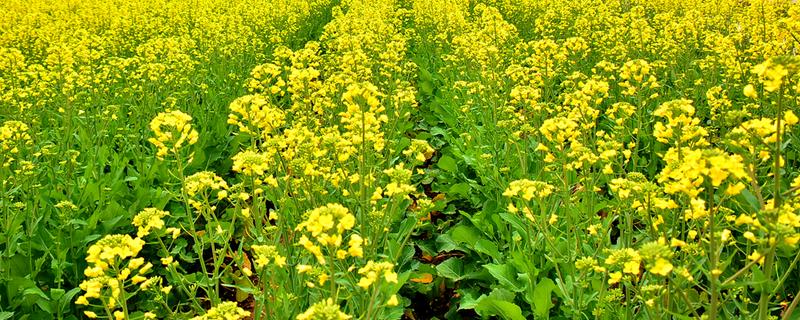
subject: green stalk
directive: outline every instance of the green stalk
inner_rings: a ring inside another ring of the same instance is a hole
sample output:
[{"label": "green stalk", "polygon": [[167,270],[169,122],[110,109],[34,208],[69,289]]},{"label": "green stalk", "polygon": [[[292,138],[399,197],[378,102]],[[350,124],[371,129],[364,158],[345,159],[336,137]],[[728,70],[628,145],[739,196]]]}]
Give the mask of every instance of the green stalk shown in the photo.
[{"label": "green stalk", "polygon": [[[778,91],[778,99],[776,117],[776,130],[775,153],[773,166],[774,182],[774,190],[773,195],[774,199],[773,208],[774,211],[779,211],[782,204],[781,191],[781,152],[782,132],[781,132],[783,105],[783,85]],[[759,319],[766,320],[769,318],[769,302],[772,291],[762,289],[758,305],[758,309]],[[764,275],[768,282],[771,280],[772,276],[776,243],[769,243],[770,248],[766,255],[764,265]],[[776,217],[772,212],[767,215],[767,225],[771,225],[774,221]]]}]

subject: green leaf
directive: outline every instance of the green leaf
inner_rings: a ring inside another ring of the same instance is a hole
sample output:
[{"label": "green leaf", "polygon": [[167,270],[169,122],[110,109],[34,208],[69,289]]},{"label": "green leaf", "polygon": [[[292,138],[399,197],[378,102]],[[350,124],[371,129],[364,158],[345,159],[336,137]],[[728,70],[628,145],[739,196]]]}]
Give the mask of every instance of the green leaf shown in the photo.
[{"label": "green leaf", "polygon": [[66,291],[63,289],[54,288],[50,290],[50,295],[51,299],[57,301],[61,299],[64,295]]},{"label": "green leaf", "polygon": [[439,168],[452,173],[457,171],[458,170],[456,161],[451,157],[447,155],[443,155],[439,160],[437,164]]},{"label": "green leaf", "polygon": [[502,211],[498,213],[501,218],[505,221],[510,224],[521,234],[527,237],[526,226],[520,218],[519,216],[510,213],[505,211]]},{"label": "green leaf", "polygon": [[493,277],[499,281],[502,286],[506,288],[515,292],[523,292],[526,288],[525,284],[520,282],[517,278],[517,273],[514,267],[506,264],[486,264],[482,266],[487,269]]},{"label": "green leaf", "polygon": [[474,246],[481,238],[481,232],[476,228],[462,224],[461,224],[451,229],[451,239],[457,243],[466,244],[470,246]]},{"label": "green leaf", "polygon": [[487,296],[480,299],[478,303],[475,307],[476,312],[483,317],[494,316],[498,316],[503,319],[510,320],[525,320],[525,319],[519,306],[511,302],[500,300],[491,296]]},{"label": "green leaf", "polygon": [[501,253],[499,251],[497,245],[493,242],[482,238],[475,243],[474,246],[475,251],[491,256],[494,260],[500,260]]},{"label": "green leaf", "polygon": [[54,313],[53,312],[52,306],[50,302],[47,300],[42,299],[38,299],[37,301],[36,299],[36,305],[40,307],[41,309],[50,314]]},{"label": "green leaf", "polygon": [[552,291],[557,287],[552,280],[548,278],[544,278],[537,284],[533,292],[532,300],[535,308],[535,312],[537,316],[546,316],[549,312],[549,311],[553,306],[551,297]]},{"label": "green leaf", "polygon": [[760,207],[759,203],[755,195],[747,189],[743,189],[741,193],[741,195],[746,201],[750,206],[753,211],[755,212],[759,211],[759,207]]},{"label": "green leaf", "polygon": [[440,276],[457,281],[463,278],[463,263],[460,259],[456,258],[450,258],[435,267]]},{"label": "green leaf", "polygon": [[76,294],[80,293],[81,289],[77,287],[69,291],[64,294],[59,301],[59,310],[64,310],[68,309],[69,305]]},{"label": "green leaf", "polygon": [[23,296],[29,296],[27,295],[37,296],[44,300],[49,301],[50,299],[41,289],[35,286],[32,286],[27,288],[22,292]]},{"label": "green leaf", "polygon": [[[439,234],[436,239],[435,242],[438,252],[444,252],[449,251],[458,250],[462,249],[460,245],[452,239],[451,235],[444,233],[446,234]],[[436,254],[436,250],[432,252],[428,252],[429,254],[434,255]],[[424,250],[424,246],[419,246]]]},{"label": "green leaf", "polygon": [[469,289],[459,289],[458,291],[461,297],[459,300],[459,306],[458,310],[462,310],[473,309],[478,305],[478,299],[474,297],[477,293],[477,289],[471,288]]},{"label": "green leaf", "polygon": [[469,196],[471,187],[468,183],[456,183],[458,184],[454,184],[449,188],[448,193],[454,195]]},{"label": "green leaf", "polygon": [[14,312],[0,312],[0,320],[6,320],[10,319],[14,316]]}]

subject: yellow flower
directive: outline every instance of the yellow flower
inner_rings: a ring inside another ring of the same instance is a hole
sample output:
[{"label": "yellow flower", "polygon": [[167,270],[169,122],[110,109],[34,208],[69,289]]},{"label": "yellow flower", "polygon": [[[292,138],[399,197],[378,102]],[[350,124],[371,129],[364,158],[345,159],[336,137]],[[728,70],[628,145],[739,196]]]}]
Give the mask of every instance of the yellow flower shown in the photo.
[{"label": "yellow flower", "polygon": [[364,242],[362,237],[361,236],[357,234],[353,234],[350,238],[349,243],[349,247],[347,252],[350,256],[355,257],[363,257],[363,250],[362,246],[363,242]]},{"label": "yellow flower", "polygon": [[533,181],[525,179],[512,181],[504,192],[503,195],[507,197],[514,197],[518,196],[527,201],[529,201],[534,198],[540,199],[548,196],[553,193],[555,187],[547,183],[539,181]]},{"label": "yellow flower", "polygon": [[133,284],[138,284],[143,282],[147,280],[147,278],[146,277],[137,275],[137,276],[132,277],[132,279],[131,280]]},{"label": "yellow flower", "polygon": [[796,234],[794,235],[788,236],[784,238],[784,243],[791,246],[795,246],[799,241],[800,243],[800,234]]},{"label": "yellow flower", "polygon": [[670,244],[670,246],[675,247],[683,247],[687,245],[686,242],[683,241],[675,238],[672,238]]},{"label": "yellow flower", "polygon": [[608,284],[611,285],[618,283],[619,283],[623,276],[624,275],[620,272],[613,272],[609,274]]},{"label": "yellow flower", "polygon": [[402,152],[405,156],[412,157],[413,155],[413,159],[420,163],[424,162],[432,156],[435,151],[426,140],[411,139],[411,145],[407,149]]},{"label": "yellow flower", "polygon": [[208,171],[201,171],[185,178],[184,183],[184,190],[188,196],[194,196],[198,194],[205,195],[210,191],[219,191],[217,196],[221,199],[227,197],[227,191],[225,191],[228,187],[227,183],[223,179],[212,172]]},{"label": "yellow flower", "polygon": [[673,268],[673,266],[668,260],[661,258],[659,258],[655,263],[649,270],[651,272],[662,276],[666,276],[670,273]]},{"label": "yellow flower", "polygon": [[84,311],[84,315],[85,315],[89,318],[93,319],[97,318],[97,314],[95,312],[89,311]]},{"label": "yellow flower", "polygon": [[282,127],[285,123],[285,112],[268,101],[267,97],[257,94],[255,95],[245,95],[234,100],[230,105],[231,113],[228,118],[228,123],[238,126],[240,132],[248,133],[255,129],[259,130],[261,134],[268,134]]},{"label": "yellow flower", "polygon": [[157,156],[160,160],[170,153],[175,153],[185,145],[192,145],[196,143],[198,139],[198,135],[197,131],[192,129],[191,123],[192,117],[180,111],[168,111],[160,113],[151,121],[150,127],[156,136],[148,140],[158,148]]},{"label": "yellow flower", "polygon": [[339,305],[334,303],[333,299],[327,299],[314,304],[301,314],[297,315],[296,320],[315,320],[319,319],[334,320],[347,320],[353,318],[341,311]]},{"label": "yellow flower", "polygon": [[587,227],[587,230],[590,235],[597,235],[598,233],[597,229],[601,226],[597,224],[594,224]]},{"label": "yellow flower", "polygon": [[385,174],[390,177],[391,181],[386,187],[384,193],[387,196],[391,197],[397,195],[404,196],[416,190],[410,184],[412,172],[404,167],[404,163],[401,163],[392,168],[384,170]]},{"label": "yellow flower", "polygon": [[286,258],[280,255],[276,246],[270,245],[252,245],[251,247],[253,251],[255,259],[255,263],[257,267],[262,268],[269,264],[271,259],[276,266],[281,267],[285,264]]},{"label": "yellow flower", "polygon": [[753,251],[753,253],[749,255],[748,256],[747,258],[752,261],[757,261],[758,264],[763,264],[765,259],[766,258],[757,251]]},{"label": "yellow flower", "polygon": [[387,262],[381,262],[377,263],[370,260],[367,265],[359,269],[358,273],[362,275],[357,285],[366,290],[379,279],[379,275],[382,273],[386,282],[393,283],[397,283],[397,274],[392,271],[394,264]]},{"label": "yellow flower", "polygon": [[232,157],[233,163],[233,171],[242,173],[248,176],[259,176],[264,175],[266,170],[270,169],[270,160],[268,155],[266,154],[250,150],[246,150],[238,153]]},{"label": "yellow flower", "polygon": [[136,256],[145,244],[145,242],[139,238],[132,238],[128,235],[107,235],[97,242],[88,249],[88,254],[85,261],[95,265],[104,266],[116,263],[116,258],[124,259]]},{"label": "yellow flower", "polygon": [[149,235],[151,229],[157,230],[164,227],[164,222],[162,218],[170,214],[165,211],[160,210],[153,208],[145,208],[133,218],[132,224],[138,228],[137,237],[143,237]]},{"label": "yellow flower", "polygon": [[783,79],[788,75],[789,71],[781,64],[775,64],[772,58],[766,61],[753,67],[752,71],[757,74],[764,85],[764,91],[773,92],[780,88],[783,83]]},{"label": "yellow flower", "polygon": [[29,128],[25,123],[13,120],[3,122],[3,126],[0,126],[0,151],[10,151],[11,154],[19,153],[19,146],[31,144],[31,138],[27,131]]},{"label": "yellow flower", "polygon": [[784,120],[786,124],[791,126],[797,124],[799,120],[797,114],[796,116],[792,110],[789,110],[784,113],[783,121]]},{"label": "yellow flower", "polygon": [[758,97],[757,93],[753,85],[751,84],[749,84],[744,87],[743,92],[746,97],[753,99],[757,99]]},{"label": "yellow flower", "polygon": [[394,307],[392,306],[397,306],[399,303],[397,296],[398,295],[393,294],[388,300],[387,303],[386,301],[387,306]]},{"label": "yellow flower", "polygon": [[171,227],[166,229],[167,233],[170,233],[172,236],[172,240],[176,239],[180,236],[181,230],[177,228]]},{"label": "yellow flower", "polygon": [[244,319],[250,316],[250,312],[243,309],[237,306],[236,302],[223,302],[210,309],[203,315],[192,318],[192,320],[239,320]]},{"label": "yellow flower", "polygon": [[640,265],[639,261],[628,261],[630,262],[625,262],[624,265],[623,272],[631,274],[638,274]]},{"label": "yellow flower", "polygon": [[301,264],[296,266],[298,273],[303,274],[311,271],[313,268],[309,265],[307,265]]}]

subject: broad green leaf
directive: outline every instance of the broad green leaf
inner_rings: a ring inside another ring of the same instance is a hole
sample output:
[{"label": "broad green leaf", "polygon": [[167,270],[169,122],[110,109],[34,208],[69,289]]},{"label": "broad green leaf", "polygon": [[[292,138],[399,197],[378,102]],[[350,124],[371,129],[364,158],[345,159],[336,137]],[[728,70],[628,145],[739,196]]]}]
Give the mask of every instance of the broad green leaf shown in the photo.
[{"label": "broad green leaf", "polygon": [[59,301],[59,308],[60,310],[64,310],[68,308],[69,304],[71,303],[74,296],[81,292],[80,288],[76,287],[67,292],[62,297]]},{"label": "broad green leaf", "polygon": [[760,207],[759,203],[756,197],[752,192],[747,189],[743,189],[741,192],[741,196],[745,199],[750,206],[753,211],[754,212],[755,212],[759,211],[759,207]]},{"label": "broad green leaf", "polygon": [[451,229],[451,239],[456,242],[473,246],[481,239],[481,235],[480,231],[476,228],[462,224],[461,224]]},{"label": "broad green leaf", "polygon": [[474,297],[478,294],[477,290],[473,288],[467,289],[459,289],[458,292],[461,297],[459,301],[459,310],[474,309],[478,303],[478,299]]},{"label": "broad green leaf", "polygon": [[551,297],[552,291],[557,287],[552,280],[548,278],[544,278],[537,284],[534,290],[532,299],[535,309],[536,315],[541,316],[546,316],[549,312],[549,311],[553,306]]},{"label": "broad green leaf", "polygon": [[494,260],[500,260],[501,254],[498,249],[497,245],[493,242],[482,238],[475,243],[474,246],[475,251],[491,256]]},{"label": "broad green leaf", "polygon": [[438,167],[444,170],[453,173],[451,172],[455,172],[458,170],[456,161],[451,157],[447,155],[443,155],[439,160],[437,164]]},{"label": "broad green leaf", "polygon": [[449,194],[465,196],[468,196],[470,192],[471,188],[469,184],[467,183],[458,183],[451,186],[448,191]]},{"label": "broad green leaf", "polygon": [[512,291],[517,292],[521,292],[526,289],[526,285],[517,279],[517,273],[514,267],[506,264],[486,264],[482,266],[487,269],[494,278],[498,280],[503,287]]},{"label": "broad green leaf", "polygon": [[511,302],[500,300],[490,296],[480,298],[475,308],[476,312],[483,317],[496,316],[506,320],[525,320],[525,319],[519,306]]},{"label": "broad green leaf", "polygon": [[456,258],[450,258],[435,267],[439,275],[446,278],[454,280],[459,280],[463,278],[463,263],[460,259]]},{"label": "broad green leaf", "polygon": [[505,221],[510,224],[521,234],[527,237],[526,226],[520,217],[505,211],[502,211],[498,213],[501,218]]}]

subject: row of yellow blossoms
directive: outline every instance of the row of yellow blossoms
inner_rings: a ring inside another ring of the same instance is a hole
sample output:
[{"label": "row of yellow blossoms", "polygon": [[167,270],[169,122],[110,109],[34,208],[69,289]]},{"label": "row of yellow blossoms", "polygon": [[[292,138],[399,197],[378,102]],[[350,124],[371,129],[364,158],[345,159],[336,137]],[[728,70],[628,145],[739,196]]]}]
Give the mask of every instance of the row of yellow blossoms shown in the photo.
[{"label": "row of yellow blossoms", "polygon": [[[482,183],[501,183],[510,213],[522,212],[532,231],[541,233],[556,266],[574,263],[583,283],[560,291],[571,309],[582,313],[581,284],[601,292],[599,300],[624,300],[626,309],[665,312],[671,302],[657,299],[664,294],[699,287],[711,295],[707,312],[715,317],[722,285],[729,285],[761,268],[770,280],[778,249],[796,250],[798,239],[798,179],[780,181],[795,174],[780,149],[797,122],[797,57],[766,59],[795,49],[791,36],[798,31],[798,6],[779,1],[767,5],[747,2],[591,1],[575,5],[565,1],[485,1],[495,6],[450,0],[445,4],[414,0],[412,17],[421,30],[435,30],[436,36],[426,40],[448,53],[443,59],[453,97],[465,128],[490,128],[497,131],[464,130],[452,144],[465,150],[487,140],[524,155],[530,145],[533,162],[545,164],[535,173],[523,156],[502,163],[487,147],[473,154]],[[162,286],[162,278],[150,275],[156,267],[136,257],[152,233],[164,267],[180,274],[169,239],[192,238],[199,266],[206,267],[206,258],[215,260],[204,273],[216,283],[204,284],[208,301],[213,306],[203,317],[245,318],[249,312],[219,298],[223,275],[260,287],[261,307],[253,316],[273,316],[283,310],[269,310],[270,301],[295,301],[296,296],[275,294],[280,283],[250,280],[277,277],[287,264],[304,279],[312,304],[297,319],[349,318],[349,314],[373,312],[372,305],[358,310],[340,294],[339,284],[358,274],[352,284],[366,290],[402,281],[394,271],[393,252],[381,251],[393,222],[404,216],[408,195],[416,192],[413,168],[430,158],[434,150],[422,139],[402,140],[402,132],[394,132],[416,105],[412,76],[417,67],[404,56],[411,34],[399,29],[405,14],[395,2],[346,1],[320,39],[296,50],[277,48],[273,60],[253,69],[246,86],[250,94],[233,101],[228,120],[247,141],[230,160],[241,183],[230,184],[210,171],[183,177],[184,165],[192,158],[188,151],[199,138],[189,115],[179,111],[162,112],[150,123],[157,157],[176,164],[187,217],[157,209],[149,207],[134,218],[138,236],[110,235],[90,248],[81,304],[101,301],[92,310],[105,310],[108,317],[127,318],[127,294],[149,290],[166,303],[173,286]],[[13,156],[31,140],[24,122],[8,121],[0,129],[4,166],[28,166]],[[667,73],[697,45],[706,55],[692,62],[706,77],[692,78],[692,72]],[[700,99],[659,100],[665,95],[686,95],[665,90],[667,84],[673,88],[702,88]],[[655,173],[643,174],[655,141],[667,148],[657,158],[665,164]],[[516,27],[504,19],[532,22],[538,38],[522,40]],[[603,219],[592,204],[609,191],[611,219]],[[621,244],[606,243],[613,221],[620,221]],[[17,52],[9,49],[3,52],[13,70],[21,69]],[[742,299],[745,312],[750,299],[743,285],[727,299]],[[236,235],[248,240],[237,249],[218,240]],[[575,249],[562,255],[555,236],[562,234]],[[397,295],[388,289],[378,299],[390,306],[400,303]],[[730,270],[721,258],[746,259],[741,270]],[[745,191],[754,196],[755,209],[741,206]],[[731,12],[738,28],[713,12]],[[400,149],[410,165],[392,162]],[[229,204],[235,212],[234,218],[218,216]],[[591,257],[583,250],[584,239],[593,239]],[[15,89],[13,102],[29,93]],[[420,208],[431,201],[415,194]],[[589,208],[583,218],[574,217],[581,207]],[[68,76],[63,87],[75,91]],[[595,316],[610,314],[596,306]]]},{"label": "row of yellow blossoms", "polygon": [[[208,75],[209,65],[228,60],[263,58],[274,45],[293,41],[312,15],[316,15],[332,2],[325,0],[314,1],[266,0],[257,2],[204,0],[199,2],[153,0],[132,2],[70,1],[59,2],[9,0],[0,4],[0,10],[9,13],[0,18],[0,106],[18,112],[59,104],[61,112],[71,112],[71,108],[86,110],[97,104],[106,105],[139,100],[144,93],[170,91],[169,97],[177,99],[188,97],[192,89],[208,92],[210,84],[197,75]],[[230,77],[238,77],[232,71]]]},{"label": "row of yellow blossoms", "polygon": [[[791,1],[564,1],[515,0],[438,2],[415,0],[414,15],[422,44],[442,50],[443,101],[449,101],[458,126],[450,129],[452,153],[477,172],[484,193],[508,197],[506,210],[490,220],[492,206],[473,216],[472,226],[514,254],[547,258],[550,275],[540,275],[541,265],[494,257],[485,267],[503,266],[518,271],[520,284],[529,279],[528,289],[556,278],[559,314],[575,317],[668,317],[677,313],[714,318],[750,315],[756,310],[763,319],[778,303],[790,310],[792,296],[782,295],[777,287],[797,289],[791,282],[798,243],[798,171],[786,162],[797,163],[791,139],[795,139],[800,88],[797,57],[800,5]],[[546,316],[534,298],[522,291],[503,302],[535,306],[530,314]],[[761,281],[765,276],[773,287],[766,289],[746,281]],[[512,228],[511,236],[498,235],[496,229]],[[505,277],[496,278],[499,285],[508,284]]]},{"label": "row of yellow blossoms", "polygon": [[[415,213],[432,209],[432,203],[413,186],[413,169],[432,157],[434,149],[423,139],[398,139],[401,133],[391,129],[404,125],[417,103],[411,81],[416,66],[405,57],[407,30],[399,29],[402,12],[395,1],[348,1],[337,7],[319,42],[310,42],[296,51],[282,46],[275,50],[273,60],[255,68],[246,84],[250,94],[232,101],[228,121],[244,142],[230,160],[238,183],[230,183],[208,170],[186,176],[182,174],[200,134],[192,125],[192,117],[179,110],[167,110],[155,116],[150,124],[157,158],[174,166],[171,173],[181,181],[178,199],[185,203],[186,213],[147,208],[133,218],[138,238],[121,235],[108,236],[96,244],[102,252],[108,239],[120,237],[141,245],[147,238],[161,257],[161,268],[150,266],[144,272],[131,266],[139,250],[117,260],[120,267],[93,265],[86,271],[85,294],[80,301],[94,308],[101,307],[109,314],[127,317],[132,311],[120,300],[151,287],[156,301],[162,303],[158,316],[174,314],[166,294],[171,291],[198,302],[177,302],[179,307],[206,305],[213,307],[195,319],[282,318],[294,313],[297,319],[349,319],[353,313],[370,319],[384,317],[402,302],[397,293],[404,280],[394,269],[412,229],[397,234],[401,243],[387,236],[408,216],[416,224]],[[191,284],[181,257],[175,256],[177,240],[189,239],[196,262],[209,282],[196,285]],[[230,285],[235,281],[238,296],[246,291],[255,301],[253,309],[246,311],[223,299],[220,287]],[[130,268],[137,278],[156,268],[174,282],[162,288],[163,277],[152,276],[149,285],[119,280],[123,268]],[[409,194],[414,194],[418,205],[411,211]],[[107,278],[117,279],[122,285],[112,287]],[[87,315],[97,316],[94,309],[85,311]]]}]

